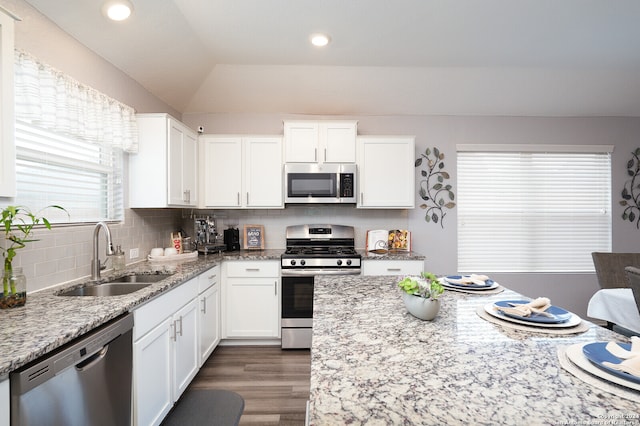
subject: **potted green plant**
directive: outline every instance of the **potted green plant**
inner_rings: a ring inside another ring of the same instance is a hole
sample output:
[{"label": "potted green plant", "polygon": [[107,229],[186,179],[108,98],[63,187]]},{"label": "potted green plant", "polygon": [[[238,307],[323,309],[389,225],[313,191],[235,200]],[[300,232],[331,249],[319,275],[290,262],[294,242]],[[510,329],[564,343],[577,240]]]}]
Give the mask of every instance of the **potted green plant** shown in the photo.
[{"label": "potted green plant", "polygon": [[[51,229],[51,223],[44,217],[39,215],[40,211],[35,213],[31,212],[26,206],[6,206],[2,211],[1,225],[5,235],[5,241],[0,246],[4,260],[2,280],[2,294],[0,294],[0,309],[22,306],[26,303],[26,280],[22,272],[22,267],[14,267],[12,263],[16,255],[16,250],[26,247],[26,244],[37,240],[29,238],[35,226],[41,224],[48,229]],[[56,208],[66,212],[65,208],[55,205],[51,205],[44,208]]]},{"label": "potted green plant", "polygon": [[433,320],[437,315],[440,308],[440,301],[439,297],[443,294],[444,288],[439,281],[436,275],[428,272],[422,272],[419,277],[409,276],[401,280],[398,285],[403,291],[403,300],[408,311],[415,317],[425,320]]}]

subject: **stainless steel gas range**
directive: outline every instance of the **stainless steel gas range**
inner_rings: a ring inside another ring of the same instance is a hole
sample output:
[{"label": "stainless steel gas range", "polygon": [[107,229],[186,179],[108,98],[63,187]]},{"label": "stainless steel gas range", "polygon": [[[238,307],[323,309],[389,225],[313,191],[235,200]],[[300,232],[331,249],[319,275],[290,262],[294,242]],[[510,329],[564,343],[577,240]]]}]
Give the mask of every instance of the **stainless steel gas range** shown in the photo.
[{"label": "stainless steel gas range", "polygon": [[361,255],[355,251],[355,232],[353,227],[349,226],[323,224],[319,225],[299,225],[286,227],[286,251],[281,257],[282,291],[282,349],[311,348],[313,315],[313,299],[314,277],[318,275],[359,275],[361,271]]}]

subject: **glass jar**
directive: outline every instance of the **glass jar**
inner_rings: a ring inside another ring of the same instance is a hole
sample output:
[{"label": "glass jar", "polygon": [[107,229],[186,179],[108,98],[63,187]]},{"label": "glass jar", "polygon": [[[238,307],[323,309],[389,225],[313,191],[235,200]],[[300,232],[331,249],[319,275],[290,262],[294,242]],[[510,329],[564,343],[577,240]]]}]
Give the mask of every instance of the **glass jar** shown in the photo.
[{"label": "glass jar", "polygon": [[26,302],[26,278],[23,272],[23,267],[14,267],[9,271],[4,271],[2,278],[2,293],[0,293],[0,309],[10,308],[24,306]]},{"label": "glass jar", "polygon": [[125,269],[125,256],[123,251],[121,248],[121,246],[117,246],[117,248],[113,256],[112,257],[112,263],[114,271],[121,271]]}]

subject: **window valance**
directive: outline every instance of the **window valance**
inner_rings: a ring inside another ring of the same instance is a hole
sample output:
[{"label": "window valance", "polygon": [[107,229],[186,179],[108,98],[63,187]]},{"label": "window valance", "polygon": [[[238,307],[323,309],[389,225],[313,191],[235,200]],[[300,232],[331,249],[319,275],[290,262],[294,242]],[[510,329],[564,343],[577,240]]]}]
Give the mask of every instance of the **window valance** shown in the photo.
[{"label": "window valance", "polygon": [[106,144],[130,153],[135,153],[138,149],[138,140],[136,118],[134,109],[86,85],[81,83],[48,65],[43,63],[28,53],[16,50],[15,55],[15,84],[16,98],[15,111],[17,119],[28,122],[51,131],[101,145]]}]

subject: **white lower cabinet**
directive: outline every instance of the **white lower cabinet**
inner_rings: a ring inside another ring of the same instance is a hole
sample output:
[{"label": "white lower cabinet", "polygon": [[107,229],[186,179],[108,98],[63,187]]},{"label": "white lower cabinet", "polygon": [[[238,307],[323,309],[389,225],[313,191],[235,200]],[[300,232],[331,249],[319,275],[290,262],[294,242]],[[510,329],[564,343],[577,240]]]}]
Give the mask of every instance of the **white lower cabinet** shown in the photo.
[{"label": "white lower cabinet", "polygon": [[362,275],[366,275],[370,276],[375,275],[419,275],[424,269],[424,260],[363,260],[362,265]]},{"label": "white lower cabinet", "polygon": [[224,273],[223,290],[224,301],[223,306],[223,338],[280,338],[280,263],[276,261],[230,261],[223,264]]},{"label": "white lower cabinet", "polygon": [[196,277],[134,311],[133,376],[133,424],[138,425],[159,425],[163,419],[197,373],[199,364],[197,326],[198,317],[197,312],[198,302],[197,297],[198,285]]},{"label": "white lower cabinet", "polygon": [[199,366],[201,367],[206,360],[211,354],[220,341],[220,266],[215,266],[198,277],[200,290],[198,298],[199,308],[199,328],[198,337],[199,341],[198,345],[199,349]]}]

